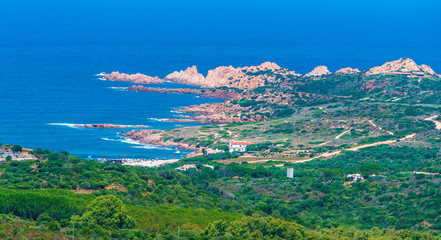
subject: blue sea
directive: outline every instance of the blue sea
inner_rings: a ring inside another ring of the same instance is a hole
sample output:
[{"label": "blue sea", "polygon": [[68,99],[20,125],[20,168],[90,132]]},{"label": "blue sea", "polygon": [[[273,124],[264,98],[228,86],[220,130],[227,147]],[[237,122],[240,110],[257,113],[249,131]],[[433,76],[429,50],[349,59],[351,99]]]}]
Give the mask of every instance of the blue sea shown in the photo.
[{"label": "blue sea", "polygon": [[[159,120],[176,116],[174,110],[193,104],[218,102],[222,100],[202,98],[192,95],[129,92],[116,90],[111,87],[133,85],[128,83],[99,80],[95,74],[102,72],[144,73],[149,75],[163,77],[172,72],[194,65],[206,76],[207,71],[221,65],[243,66],[256,65],[266,61],[273,61],[286,68],[304,74],[318,65],[326,65],[332,72],[344,67],[367,69],[401,57],[413,58],[418,64],[427,64],[441,74],[441,30],[437,27],[441,19],[436,10],[439,4],[429,1],[400,1],[398,6],[391,1],[376,9],[377,0],[365,5],[340,1],[331,5],[325,1],[275,1],[274,5],[263,1],[218,2],[204,1],[185,2],[177,1],[152,2],[146,1],[80,1],[21,1],[5,0],[0,3],[0,114],[0,142],[4,144],[18,144],[26,147],[49,149],[56,151],[64,150],[79,156],[108,157],[177,158],[189,152],[174,153],[177,149],[137,144],[124,139],[120,129],[94,129],[74,128],[72,124],[108,123],[130,125],[148,125],[150,129],[173,129],[177,124]],[[178,84],[165,83],[160,87],[186,87]]]}]

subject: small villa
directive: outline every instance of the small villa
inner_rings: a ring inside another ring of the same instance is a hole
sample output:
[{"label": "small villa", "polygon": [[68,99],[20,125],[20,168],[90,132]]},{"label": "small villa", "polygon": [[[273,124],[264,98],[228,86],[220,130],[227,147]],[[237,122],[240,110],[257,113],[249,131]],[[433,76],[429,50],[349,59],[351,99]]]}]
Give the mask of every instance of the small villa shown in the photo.
[{"label": "small villa", "polygon": [[207,155],[211,155],[220,153],[224,152],[224,150],[214,149],[210,149],[212,148],[208,149],[207,148],[206,153]]},{"label": "small villa", "polygon": [[191,168],[196,168],[196,165],[194,164],[190,164],[186,165],[180,166],[176,168],[175,169],[175,170],[186,171]]},{"label": "small villa", "polygon": [[364,180],[364,178],[360,175],[362,174],[357,173],[355,174],[349,174],[348,173],[347,178],[351,178],[354,180],[352,181]]},{"label": "small villa", "polygon": [[229,150],[231,152],[237,151],[241,152],[245,152],[248,145],[251,145],[255,143],[251,142],[239,141],[232,140],[228,142]]},{"label": "small villa", "polygon": [[[196,168],[196,165],[194,164],[189,164],[181,166],[180,166],[176,168],[175,169],[175,170],[186,171],[192,168]],[[214,170],[214,166],[206,164],[203,164],[204,167],[210,168]]]}]

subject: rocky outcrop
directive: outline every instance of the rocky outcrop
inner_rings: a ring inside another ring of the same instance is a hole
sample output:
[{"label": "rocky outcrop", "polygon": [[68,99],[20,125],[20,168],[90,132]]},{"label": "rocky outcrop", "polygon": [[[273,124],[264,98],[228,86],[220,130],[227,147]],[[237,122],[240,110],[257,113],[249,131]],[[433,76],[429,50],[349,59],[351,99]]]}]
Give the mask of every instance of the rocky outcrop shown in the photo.
[{"label": "rocky outcrop", "polygon": [[218,124],[223,123],[246,122],[255,122],[264,120],[269,119],[265,116],[260,114],[249,114],[245,115],[241,114],[249,108],[245,107],[242,107],[236,104],[232,104],[231,101],[226,101],[221,103],[203,104],[190,106],[186,108],[178,110],[178,112],[183,113],[190,113],[195,115],[187,116],[182,115],[177,119],[169,119],[166,121],[173,122],[186,122],[209,123],[216,123]]},{"label": "rocky outcrop", "polygon": [[128,91],[148,92],[157,92],[165,94],[166,93],[170,93],[189,94],[199,94],[199,95],[203,94],[202,90],[198,89],[184,88],[158,88],[146,87],[141,85],[135,86],[135,85],[127,88]]},{"label": "rocky outcrop", "polygon": [[439,77],[441,77],[441,75],[435,73],[435,72],[430,66],[422,64],[423,65],[420,65],[421,70],[426,73],[433,75],[435,75]]},{"label": "rocky outcrop", "polygon": [[164,82],[164,80],[157,77],[153,77],[139,73],[135,74],[130,74],[120,73],[116,71],[110,74],[106,74],[104,78],[105,80],[120,81],[137,83],[142,84],[159,84]]},{"label": "rocky outcrop", "polygon": [[200,86],[205,88],[230,87],[245,89],[251,89],[265,85],[265,81],[272,81],[275,79],[274,74],[300,76],[300,74],[282,68],[275,63],[269,62],[265,62],[258,66],[243,67],[235,68],[231,66],[221,66],[211,70],[209,70],[207,75],[205,78],[202,74],[198,73],[196,66],[188,68],[184,71],[177,71],[170,74],[165,77],[165,80],[185,84]]},{"label": "rocky outcrop", "polygon": [[193,66],[188,68],[184,71],[176,71],[168,75],[164,78],[167,81],[184,84],[190,85],[203,86],[205,83],[205,78],[202,74],[198,73],[197,66]]},{"label": "rocky outcrop", "polygon": [[130,128],[147,128],[147,126],[141,125],[118,125],[106,123],[104,124],[83,124],[73,125],[76,127],[92,128],[99,129],[113,129]]},{"label": "rocky outcrop", "polygon": [[133,130],[126,133],[125,132],[126,137],[139,142],[153,145],[158,146],[175,146],[179,148],[190,149],[198,150],[196,149],[199,149],[195,146],[180,142],[175,142],[171,140],[164,141],[164,139],[161,135],[165,132],[164,131],[158,130]]},{"label": "rocky outcrop", "polygon": [[310,72],[306,74],[305,73],[305,77],[315,77],[331,74],[331,73],[326,66],[318,66],[315,68]]},{"label": "rocky outcrop", "polygon": [[358,68],[352,69],[354,68],[347,67],[345,68],[343,68],[335,72],[337,74],[356,74],[360,72],[361,72]]},{"label": "rocky outcrop", "polygon": [[301,75],[283,68],[272,62],[265,62],[257,66],[243,67],[235,68],[231,66],[221,66],[209,71],[206,77],[199,73],[197,67],[195,66],[190,67],[185,70],[178,71],[168,74],[163,80],[157,77],[153,77],[139,73],[135,74],[128,74],[116,72],[112,72],[111,74],[105,74],[104,80],[123,81],[144,84],[157,84],[166,81],[183,84],[199,86],[206,88],[229,87],[243,89],[252,89],[257,87],[264,86],[266,82],[271,82],[276,80],[276,76],[301,76]]},{"label": "rocky outcrop", "polygon": [[412,59],[406,58],[399,58],[401,59],[390,62],[387,62],[381,66],[375,67],[370,69],[366,74],[367,76],[370,75],[380,74],[387,75],[405,75],[424,76],[424,74],[438,75],[427,65],[423,65],[419,66]]},{"label": "rocky outcrop", "polygon": [[135,86],[136,85],[129,87],[126,89],[130,91],[145,92],[157,92],[165,94],[167,93],[190,94],[196,94],[202,97],[212,98],[233,99],[237,98],[241,95],[235,91],[230,89],[228,90],[223,90],[219,89],[213,90],[203,89],[181,88],[158,88],[146,87],[141,85]]}]

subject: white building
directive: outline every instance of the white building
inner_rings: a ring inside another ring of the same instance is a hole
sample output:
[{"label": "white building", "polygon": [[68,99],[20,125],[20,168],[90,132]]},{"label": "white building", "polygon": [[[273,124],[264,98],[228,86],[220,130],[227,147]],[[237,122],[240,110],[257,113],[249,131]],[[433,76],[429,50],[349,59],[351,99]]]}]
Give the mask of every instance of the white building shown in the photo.
[{"label": "white building", "polygon": [[228,142],[229,150],[231,152],[237,151],[241,152],[245,152],[248,145],[250,145],[254,144],[253,142],[249,142],[239,141],[232,140]]},{"label": "white building", "polygon": [[288,168],[287,169],[287,177],[289,178],[293,178],[293,169],[294,168],[290,167]]},{"label": "white building", "polygon": [[211,155],[220,153],[224,152],[224,150],[214,149],[210,149],[212,148],[208,149],[207,148],[206,153],[207,155]]},{"label": "white building", "polygon": [[362,174],[357,173],[355,174],[349,174],[348,173],[347,178],[351,178],[354,180],[352,181],[356,181],[360,180],[360,181],[364,179],[361,175]]},{"label": "white building", "polygon": [[175,170],[186,171],[191,168],[196,168],[196,165],[194,164],[190,164],[186,165],[180,166],[176,168],[175,169]]},{"label": "white building", "polygon": [[[192,168],[196,168],[196,165],[194,164],[187,164],[189,165],[185,165],[175,168],[175,170],[186,171]],[[214,166],[205,164],[202,166],[213,169],[214,171]]]}]

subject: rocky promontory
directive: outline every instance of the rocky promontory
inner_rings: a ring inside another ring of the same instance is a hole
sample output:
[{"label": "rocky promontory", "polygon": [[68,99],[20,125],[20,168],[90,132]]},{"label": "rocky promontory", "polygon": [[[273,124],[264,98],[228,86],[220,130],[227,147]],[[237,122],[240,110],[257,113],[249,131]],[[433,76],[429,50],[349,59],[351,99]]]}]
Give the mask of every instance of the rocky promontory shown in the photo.
[{"label": "rocky promontory", "polygon": [[126,89],[130,91],[147,92],[157,92],[165,94],[168,93],[191,94],[196,94],[200,96],[200,97],[215,98],[230,99],[234,99],[240,96],[240,94],[235,91],[231,89],[227,90],[218,89],[214,90],[204,89],[180,88],[158,88],[146,87],[141,85],[135,86],[136,85],[129,87]]},{"label": "rocky promontory", "polygon": [[116,71],[109,74],[105,74],[104,78],[105,80],[118,81],[130,82],[142,84],[159,84],[164,82],[164,80],[157,77],[153,77],[139,73],[134,74],[130,74],[120,73]]},{"label": "rocky promontory", "polygon": [[[273,83],[280,79],[296,77],[301,77],[301,75],[293,71],[281,67],[275,63],[271,62],[265,62],[257,66],[234,67],[232,66],[220,66],[214,69],[208,71],[206,76],[198,72],[197,66],[193,66],[181,71],[176,71],[169,74],[163,79],[157,77],[153,77],[139,73],[135,74],[127,74],[116,71],[110,74],[102,73],[100,75],[105,75],[103,79],[107,80],[131,82],[142,84],[159,84],[168,81],[175,83],[198,86],[205,88],[215,88],[226,87],[242,89],[252,89]],[[421,77],[427,75],[431,75],[441,77],[441,75],[436,74],[430,66],[424,65],[417,65],[412,59],[406,58],[401,59],[383,64],[382,66],[374,67],[369,70],[365,73],[366,76],[378,74],[391,75],[408,75],[414,77]],[[305,77],[322,77],[331,74],[326,66],[317,66],[310,72],[305,75]],[[336,74],[356,74],[361,72],[360,69],[347,67],[336,71]]]},{"label": "rocky promontory", "polygon": [[251,89],[264,86],[266,82],[270,82],[276,79],[275,75],[288,76],[301,76],[301,75],[283,68],[272,62],[265,62],[257,66],[244,67],[222,66],[209,70],[206,77],[199,73],[196,66],[189,67],[185,70],[177,71],[167,75],[163,80],[157,77],[153,77],[139,73],[135,74],[126,74],[117,72],[113,72],[110,74],[105,74],[104,80],[108,80],[131,82],[143,84],[155,84],[162,83],[165,81],[189,85],[200,86],[204,88],[210,88],[227,87],[243,89]]},{"label": "rocky promontory", "polygon": [[119,125],[107,123],[103,123],[105,124],[78,124],[73,126],[76,127],[90,128],[99,129],[114,129],[131,128],[147,128],[147,126],[141,125]]},{"label": "rocky promontory", "polygon": [[124,135],[130,139],[143,143],[149,144],[157,146],[175,146],[182,149],[190,149],[197,150],[199,149],[195,146],[180,142],[176,142],[171,140],[167,140],[165,141],[162,135],[165,132],[162,130],[133,130],[126,133]]},{"label": "rocky promontory", "polygon": [[242,107],[238,104],[234,104],[228,100],[220,103],[203,104],[197,105],[193,105],[179,110],[176,112],[183,113],[189,113],[195,115],[187,116],[179,116],[183,118],[171,119],[166,120],[172,122],[186,122],[209,123],[214,123],[218,124],[240,122],[255,122],[265,120],[269,117],[259,114],[242,115],[241,112],[247,111],[248,107]]}]

